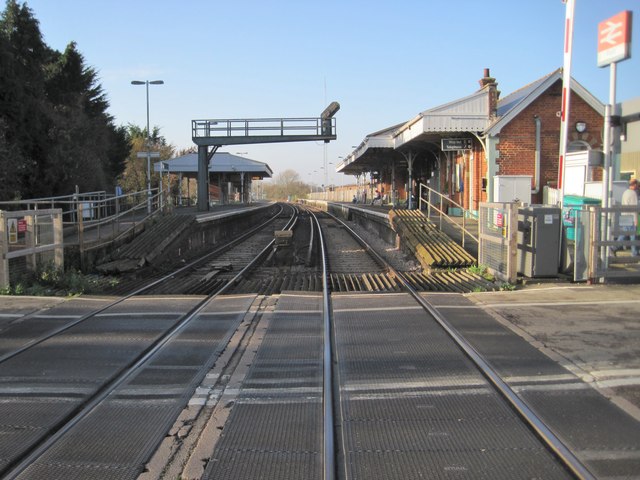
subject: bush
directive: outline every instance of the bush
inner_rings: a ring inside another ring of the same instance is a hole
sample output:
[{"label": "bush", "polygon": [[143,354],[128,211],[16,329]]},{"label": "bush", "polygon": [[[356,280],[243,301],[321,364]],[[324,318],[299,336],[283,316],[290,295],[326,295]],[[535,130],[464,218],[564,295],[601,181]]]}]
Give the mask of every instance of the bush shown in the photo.
[{"label": "bush", "polygon": [[117,284],[117,280],[109,278],[99,278],[87,276],[83,274],[78,270],[72,269],[65,271],[57,267],[52,263],[48,263],[40,266],[33,272],[29,272],[23,275],[8,287],[0,289],[0,295],[20,295],[43,296],[49,295],[60,296],[68,296],[94,292],[99,292],[104,285],[112,285]]}]

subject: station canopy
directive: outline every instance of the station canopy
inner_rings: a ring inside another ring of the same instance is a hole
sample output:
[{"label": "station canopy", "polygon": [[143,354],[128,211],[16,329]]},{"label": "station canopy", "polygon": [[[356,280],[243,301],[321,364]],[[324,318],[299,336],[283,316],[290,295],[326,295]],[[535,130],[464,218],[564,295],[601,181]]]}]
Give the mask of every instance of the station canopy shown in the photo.
[{"label": "station canopy", "polygon": [[442,138],[465,137],[474,133],[480,133],[490,125],[491,119],[488,107],[489,103],[489,92],[485,89],[464,98],[422,112],[407,122],[395,125],[366,136],[362,143],[338,166],[335,171],[347,174],[355,174],[379,168],[381,162],[385,162],[395,159],[398,165],[407,165],[401,152],[409,150],[439,152]]},{"label": "station canopy", "polygon": [[[232,154],[227,152],[216,152],[209,163],[209,173],[217,173],[234,174],[245,173],[250,175],[255,178],[259,177],[260,179],[269,178],[274,174],[268,164]],[[154,163],[154,172],[161,173],[182,174],[186,176],[197,176],[198,170],[198,153],[190,153],[172,159]]]},{"label": "station canopy", "polygon": [[[499,135],[501,129],[519,115],[526,108],[557,82],[562,80],[562,69],[560,68],[502,98],[497,97],[496,110],[491,110],[492,100],[490,86],[497,89],[497,85],[487,69],[481,83],[484,87],[472,94],[448,103],[423,111],[410,120],[367,135],[357,148],[336,167],[337,172],[354,175],[378,169],[383,164],[394,160],[399,167],[408,165],[403,154],[411,151],[415,153],[431,153],[435,158],[441,151],[441,140],[446,139],[474,138],[483,141],[487,138]],[[596,98],[576,81],[571,78],[571,90],[589,104],[599,114],[604,115],[604,107]]]}]

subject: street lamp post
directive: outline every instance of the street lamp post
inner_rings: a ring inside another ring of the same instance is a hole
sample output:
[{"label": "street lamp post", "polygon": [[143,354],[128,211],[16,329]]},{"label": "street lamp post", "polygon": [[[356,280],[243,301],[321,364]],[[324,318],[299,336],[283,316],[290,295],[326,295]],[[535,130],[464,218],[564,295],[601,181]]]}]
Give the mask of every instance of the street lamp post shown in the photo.
[{"label": "street lamp post", "polygon": [[142,81],[135,80],[130,82],[133,85],[146,85],[146,108],[147,130],[147,173],[146,177],[147,181],[147,210],[149,215],[151,212],[151,169],[150,165],[151,161],[151,153],[150,149],[151,145],[150,126],[149,117],[149,85],[160,85],[164,84],[164,80]]}]

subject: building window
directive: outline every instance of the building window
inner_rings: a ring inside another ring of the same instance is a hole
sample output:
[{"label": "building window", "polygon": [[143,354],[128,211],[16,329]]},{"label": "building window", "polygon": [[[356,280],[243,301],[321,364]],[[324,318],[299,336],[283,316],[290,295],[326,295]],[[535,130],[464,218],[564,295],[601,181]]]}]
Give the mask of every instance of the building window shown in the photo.
[{"label": "building window", "polygon": [[577,140],[569,143],[567,147],[567,152],[574,152],[579,151],[590,150],[590,145],[586,142],[581,140]]}]

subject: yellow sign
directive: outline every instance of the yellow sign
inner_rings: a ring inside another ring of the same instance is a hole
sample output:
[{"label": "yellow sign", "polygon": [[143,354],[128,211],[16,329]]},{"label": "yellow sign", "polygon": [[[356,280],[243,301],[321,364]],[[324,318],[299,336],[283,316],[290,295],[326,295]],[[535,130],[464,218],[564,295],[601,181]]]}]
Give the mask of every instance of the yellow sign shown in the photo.
[{"label": "yellow sign", "polygon": [[17,219],[15,218],[8,218],[7,221],[9,241],[9,244],[14,244],[18,242],[18,230]]}]

